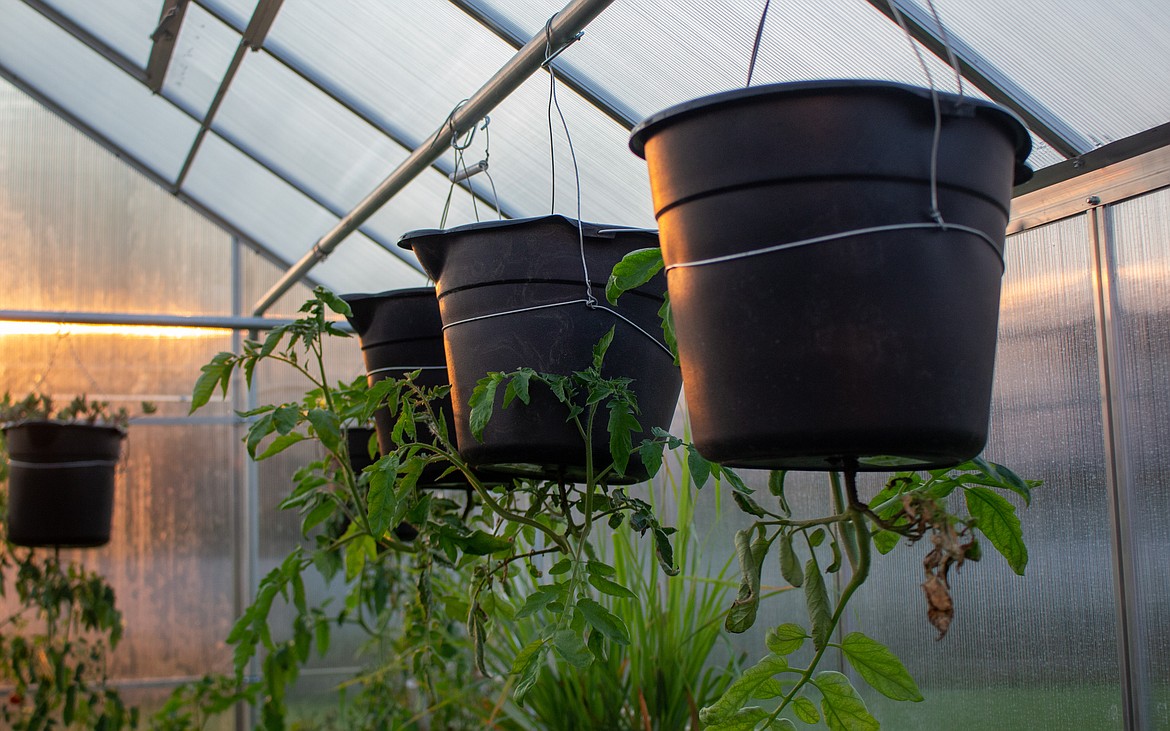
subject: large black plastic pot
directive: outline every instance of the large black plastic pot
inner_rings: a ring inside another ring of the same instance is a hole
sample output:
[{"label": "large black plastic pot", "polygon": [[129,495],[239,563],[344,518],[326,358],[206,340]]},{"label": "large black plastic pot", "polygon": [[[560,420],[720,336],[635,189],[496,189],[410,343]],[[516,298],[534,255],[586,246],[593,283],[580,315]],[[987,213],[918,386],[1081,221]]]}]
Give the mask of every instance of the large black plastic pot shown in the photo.
[{"label": "large black plastic pot", "polygon": [[7,534],[10,542],[24,546],[93,547],[105,545],[110,538],[115,482],[115,472],[126,432],[118,427],[45,421],[25,421],[4,426],[9,462]]},{"label": "large black plastic pot", "polygon": [[[370,294],[353,294],[341,295],[353,311],[349,320],[360,339],[370,387],[387,378],[402,378],[405,374],[419,370],[415,383],[426,388],[445,386],[448,380],[439,307],[434,287],[421,287]],[[442,476],[446,469],[440,465],[431,465],[420,477],[417,485],[421,488],[465,487],[467,483],[457,472]],[[376,410],[374,417],[380,451],[384,454],[394,450],[392,435],[395,422],[388,409]],[[453,418],[450,396],[437,404],[450,426]],[[355,445],[368,460],[367,441],[357,445],[350,443],[351,459]]]},{"label": "large black plastic pot", "polygon": [[[704,457],[735,466],[792,469],[940,467],[953,465],[978,454],[986,443],[995,351],[1003,245],[1012,185],[1028,178],[1029,135],[1013,114],[991,103],[942,93],[937,170],[937,207],[949,228],[939,227],[932,216],[931,153],[936,121],[930,91],[883,81],[781,83],[720,94],[671,108],[646,120],[633,131],[630,147],[647,160],[669,284],[694,441]],[[778,250],[745,257],[741,254],[771,247]]]},{"label": "large black plastic pot", "polygon": [[[660,333],[658,316],[666,286],[661,276],[623,298],[620,308],[613,308],[638,326],[634,327],[606,309],[588,306],[584,270],[587,265],[593,294],[604,302],[604,285],[614,264],[630,251],[658,245],[655,232],[585,223],[557,216],[473,224],[446,230],[425,230],[406,233],[399,245],[412,248],[429,275],[436,281],[455,410],[455,423],[461,457],[486,470],[540,478],[580,480],[585,470],[585,444],[574,426],[567,422],[568,412],[545,388],[533,385],[528,406],[515,402],[503,409],[501,388],[481,444],[471,435],[468,403],[477,382],[490,372],[509,372],[524,366],[539,372],[567,375],[590,366],[594,344],[611,328],[617,328],[604,365],[604,376],[630,378],[641,410],[639,420],[646,436],[654,425],[669,429],[682,381],[671,356],[649,333]],[[592,446],[595,464],[610,464],[605,415],[598,422]],[[644,470],[635,456],[624,478],[614,477],[610,482],[633,482],[645,478]]]}]

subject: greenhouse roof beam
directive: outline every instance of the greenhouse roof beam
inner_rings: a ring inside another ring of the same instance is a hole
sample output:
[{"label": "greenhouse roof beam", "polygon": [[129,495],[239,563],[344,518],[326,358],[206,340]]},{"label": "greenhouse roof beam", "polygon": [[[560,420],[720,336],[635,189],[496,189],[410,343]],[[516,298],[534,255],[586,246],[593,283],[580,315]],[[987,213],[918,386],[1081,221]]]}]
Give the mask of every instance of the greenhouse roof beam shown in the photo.
[{"label": "greenhouse roof beam", "polygon": [[90,49],[112,63],[122,71],[144,84],[148,83],[146,71],[140,68],[132,61],[70,18],[41,0],[21,0],[27,5],[71,35]]},{"label": "greenhouse roof beam", "polygon": [[262,47],[264,40],[279,10],[282,0],[260,0],[243,35],[213,99],[206,113],[200,122],[200,126],[172,189],[176,191],[181,188],[202,143],[206,136],[240,66],[247,50],[255,51]]},{"label": "greenhouse roof beam", "polygon": [[[621,108],[616,101],[592,84],[580,78],[562,64],[552,62],[558,80],[627,130],[631,130],[639,120],[629,111]],[[518,49],[522,47],[525,41],[520,32],[505,21],[481,7],[479,3],[472,0],[448,0],[453,4],[514,48]]]},{"label": "greenhouse roof beam", "polygon": [[915,3],[902,0],[866,0],[876,9],[893,21],[898,21],[890,5],[895,4],[905,21],[911,36],[948,64],[947,44],[959,63],[962,75],[992,99],[1009,108],[1021,117],[1032,132],[1062,155],[1072,158],[1090,151],[1095,147],[1089,140],[1048,109],[1039,101],[1016,83],[973,48],[949,33],[944,41],[933,19]]},{"label": "greenhouse roof beam", "polygon": [[[247,330],[270,330],[290,324],[294,320],[274,318],[210,315],[180,315],[70,311],[0,310],[0,321],[106,326],[157,327],[176,327],[202,329]],[[351,333],[353,328],[345,321],[335,321],[333,326]]]},{"label": "greenhouse roof beam", "polygon": [[447,145],[438,143],[462,135],[518,88],[543,65],[546,59],[546,44],[554,49],[562,49],[575,40],[582,29],[606,8],[613,0],[572,0],[562,10],[551,18],[545,29],[530,40],[471,97],[460,106],[375,189],[316,243],[256,304],[253,315],[261,316],[290,288],[336,248],[348,235],[356,230],[385,203],[425,170],[446,151]]},{"label": "greenhouse roof beam", "polygon": [[162,88],[185,12],[189,0],[166,0],[161,11],[158,26],[150,38],[153,42],[146,70],[146,83],[153,92],[159,93]]}]

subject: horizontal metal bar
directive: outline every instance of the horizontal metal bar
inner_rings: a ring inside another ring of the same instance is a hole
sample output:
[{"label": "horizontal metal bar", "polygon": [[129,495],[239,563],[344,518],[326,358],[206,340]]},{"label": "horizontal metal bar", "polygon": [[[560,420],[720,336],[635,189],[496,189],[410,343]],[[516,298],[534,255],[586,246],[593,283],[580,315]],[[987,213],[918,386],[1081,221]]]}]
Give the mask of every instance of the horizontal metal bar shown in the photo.
[{"label": "horizontal metal bar", "polygon": [[[99,312],[11,310],[0,310],[0,321],[122,326],[142,326],[237,330],[269,330],[289,324],[293,320],[258,317],[207,315],[186,316],[182,315],[142,314]],[[334,324],[343,331],[352,332],[352,328],[346,321],[338,321]]]},{"label": "horizontal metal bar", "polygon": [[463,134],[505,99],[539,68],[544,61],[546,45],[558,49],[570,42],[573,37],[610,4],[613,0],[572,0],[563,10],[551,19],[546,32],[541,32],[531,40],[481,88],[461,106],[396,169],[329,232],[324,235],[261,299],[254,308],[254,315],[261,315],[287,291],[382,206],[444,153],[449,140]]},{"label": "horizontal metal bar", "polygon": [[1170,145],[1169,145],[1044,188],[1013,198],[1007,233],[1013,234],[1153,191],[1170,186]]}]

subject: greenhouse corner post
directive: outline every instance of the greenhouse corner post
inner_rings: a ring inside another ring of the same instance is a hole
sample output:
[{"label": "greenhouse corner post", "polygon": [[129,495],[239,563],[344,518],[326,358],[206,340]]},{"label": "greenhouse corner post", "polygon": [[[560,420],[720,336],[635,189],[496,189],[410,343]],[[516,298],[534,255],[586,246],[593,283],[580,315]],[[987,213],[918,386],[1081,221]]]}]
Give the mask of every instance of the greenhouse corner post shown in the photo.
[{"label": "greenhouse corner post", "polygon": [[1124,729],[1132,730],[1148,728],[1150,693],[1146,676],[1145,648],[1141,644],[1140,614],[1135,584],[1137,570],[1135,566],[1130,497],[1132,487],[1129,471],[1123,377],[1120,351],[1120,324],[1117,319],[1117,295],[1112,263],[1113,236],[1110,224],[1111,209],[1102,203],[1089,209],[1087,218],[1092,251],[1096,302],[1098,369],[1101,386],[1102,420],[1105,441],[1106,475],[1115,599],[1117,606],[1117,635]]},{"label": "greenhouse corner post", "polygon": [[313,245],[311,249],[282,276],[253,308],[253,315],[261,316],[286,292],[318,263],[328,256],[349,234],[355,231],[383,205],[425,170],[446,151],[446,145],[436,144],[441,140],[463,134],[509,96],[544,65],[546,58],[546,46],[550,41],[555,52],[571,43],[586,26],[611,4],[613,0],[572,0],[550,19],[549,25],[530,40],[474,94],[461,105],[380,184]]}]

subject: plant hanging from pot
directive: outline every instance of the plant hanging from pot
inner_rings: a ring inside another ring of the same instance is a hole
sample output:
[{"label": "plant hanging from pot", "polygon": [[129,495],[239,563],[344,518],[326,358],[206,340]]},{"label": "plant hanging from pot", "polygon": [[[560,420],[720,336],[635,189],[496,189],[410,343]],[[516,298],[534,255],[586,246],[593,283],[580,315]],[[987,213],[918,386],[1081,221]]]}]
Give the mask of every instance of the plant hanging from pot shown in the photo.
[{"label": "plant hanging from pot", "polygon": [[[17,401],[7,392],[0,401],[0,420],[7,454],[8,486],[7,540],[19,546],[95,547],[105,545],[110,538],[116,470],[130,418],[126,408],[112,410],[107,402],[91,401],[80,395],[64,408],[55,409],[50,396],[33,393]],[[154,413],[155,405],[143,402],[142,413]]]}]

